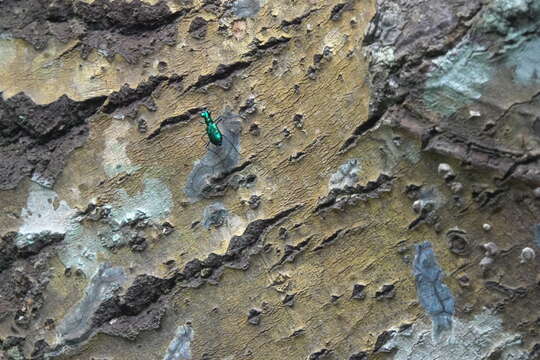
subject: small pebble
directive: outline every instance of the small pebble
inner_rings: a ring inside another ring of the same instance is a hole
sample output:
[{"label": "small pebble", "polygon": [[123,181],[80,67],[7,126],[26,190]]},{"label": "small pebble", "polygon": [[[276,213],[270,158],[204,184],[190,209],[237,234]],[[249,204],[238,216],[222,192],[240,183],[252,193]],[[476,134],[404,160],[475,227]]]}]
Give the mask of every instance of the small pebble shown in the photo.
[{"label": "small pebble", "polygon": [[446,181],[453,180],[451,179],[455,178],[455,174],[453,170],[450,166],[450,165],[445,163],[441,163],[438,167],[438,174],[443,177]]},{"label": "small pebble", "polygon": [[487,131],[491,129],[495,126],[495,122],[491,120],[490,120],[486,122],[483,130],[486,131]]},{"label": "small pebble", "polygon": [[257,309],[253,308],[255,309],[251,309],[248,314],[248,322],[253,325],[257,325],[261,322],[260,321],[261,310]]},{"label": "small pebble", "polygon": [[498,252],[498,248],[495,243],[491,242],[485,244],[483,244],[482,247],[485,252],[485,256],[488,257],[492,257],[496,256]]},{"label": "small pebble", "polygon": [[481,115],[481,113],[479,111],[471,110],[469,112],[469,117],[470,119],[480,117]]},{"label": "small pebble", "polygon": [[540,199],[540,187],[538,187],[534,189],[533,192],[534,196],[538,199]]},{"label": "small pebble", "polygon": [[450,184],[450,188],[452,192],[456,194],[461,192],[463,189],[463,185],[459,182],[453,182]]},{"label": "small pebble", "polygon": [[536,255],[535,256],[535,252],[532,248],[526,247],[524,248],[523,248],[521,253],[520,256],[520,263],[522,263],[522,264],[530,262],[534,260]]},{"label": "small pebble", "polygon": [[420,212],[422,208],[422,200],[417,200],[413,203],[412,207],[415,213],[420,213]]},{"label": "small pebble", "polygon": [[460,286],[465,287],[469,287],[470,285],[470,280],[468,276],[467,275],[463,275],[458,278],[459,284]]},{"label": "small pebble", "polygon": [[255,137],[260,135],[260,129],[257,123],[253,123],[250,127],[249,130],[249,132],[252,136],[256,136]]},{"label": "small pebble", "polygon": [[254,210],[258,208],[260,205],[261,201],[261,197],[257,195],[252,195],[248,201],[248,206],[249,204],[250,209]]},{"label": "small pebble", "polygon": [[483,229],[483,230],[487,232],[491,230],[492,226],[490,224],[486,223],[485,224],[484,223],[482,227]]},{"label": "small pebble", "polygon": [[212,274],[212,269],[210,268],[203,268],[201,271],[201,277],[203,278],[207,278],[211,276]]},{"label": "small pebble", "polygon": [[148,129],[147,123],[145,119],[143,118],[139,118],[137,122],[138,131],[141,133],[146,133]]}]

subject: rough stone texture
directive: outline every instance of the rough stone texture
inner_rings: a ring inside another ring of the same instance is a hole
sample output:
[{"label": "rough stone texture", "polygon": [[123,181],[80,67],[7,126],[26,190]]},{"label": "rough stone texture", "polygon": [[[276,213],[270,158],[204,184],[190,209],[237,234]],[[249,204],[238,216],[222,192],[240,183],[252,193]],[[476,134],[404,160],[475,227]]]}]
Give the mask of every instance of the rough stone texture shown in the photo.
[{"label": "rough stone texture", "polygon": [[[494,0],[489,2],[469,1],[434,4],[430,1],[382,1],[378,3],[379,10],[364,41],[371,56],[371,70],[374,93],[370,106],[370,125],[380,121],[407,129],[421,139],[423,148],[454,157],[476,167],[494,169],[499,172],[499,180],[516,177],[534,184],[540,183],[540,158],[538,153],[539,139],[535,131],[538,110],[539,80],[536,74],[537,68],[530,56],[538,51],[539,6],[537,1]],[[359,135],[361,131],[357,129],[354,135]]]},{"label": "rough stone texture", "polygon": [[[0,358],[117,359],[376,359],[533,359],[539,355],[540,256],[523,258],[523,248],[539,252],[538,137],[538,0],[438,1],[373,0],[269,1],[222,0],[120,1],[4,1],[0,3],[1,163],[16,170],[0,172],[7,185],[0,193]],[[205,107],[211,111],[226,139],[221,146],[206,146],[205,127],[199,114]]]},{"label": "rough stone texture", "polygon": [[121,55],[129,62],[136,62],[142,57],[160,49],[164,45],[174,45],[176,41],[177,29],[174,22],[186,11],[171,12],[165,1],[160,1],[153,5],[137,0],[130,2],[115,0],[99,0],[88,3],[83,1],[63,0],[54,1],[30,0],[11,0],[2,2],[0,20],[2,33],[26,40],[39,50],[46,48],[48,40],[52,37],[64,42],[74,39],[80,41],[81,57],[86,57],[93,48],[106,57],[113,57],[117,54]]},{"label": "rough stone texture", "polygon": [[105,98],[98,98],[77,102],[63,96],[53,103],[45,105],[35,104],[29,97],[22,93],[4,100],[0,92],[0,147],[2,154],[0,161],[0,189],[5,190],[15,188],[24,177],[31,176],[33,180],[44,186],[51,187],[63,168],[68,156],[74,149],[83,145],[88,135],[89,127],[87,118],[94,114]]}]

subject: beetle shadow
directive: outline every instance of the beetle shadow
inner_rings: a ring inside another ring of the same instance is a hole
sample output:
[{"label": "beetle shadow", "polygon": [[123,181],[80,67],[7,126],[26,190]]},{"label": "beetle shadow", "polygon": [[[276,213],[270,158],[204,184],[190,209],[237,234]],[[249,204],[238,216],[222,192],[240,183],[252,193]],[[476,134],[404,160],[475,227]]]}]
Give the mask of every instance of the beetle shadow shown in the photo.
[{"label": "beetle shadow", "polygon": [[184,191],[191,203],[204,198],[210,187],[214,186],[212,182],[212,178],[218,178],[223,174],[230,172],[240,162],[240,136],[242,128],[240,117],[236,114],[225,112],[220,118],[218,126],[223,136],[223,140],[221,145],[208,144],[206,153],[203,157],[195,162],[192,170],[188,176],[186,185]]}]

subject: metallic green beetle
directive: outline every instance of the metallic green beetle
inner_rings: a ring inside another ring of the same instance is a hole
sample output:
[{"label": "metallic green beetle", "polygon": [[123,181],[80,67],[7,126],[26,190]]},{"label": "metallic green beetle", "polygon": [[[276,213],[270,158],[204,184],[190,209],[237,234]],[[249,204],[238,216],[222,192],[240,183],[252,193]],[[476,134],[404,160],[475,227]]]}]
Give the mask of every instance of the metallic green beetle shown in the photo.
[{"label": "metallic green beetle", "polygon": [[223,136],[217,125],[219,119],[216,121],[213,120],[209,111],[204,109],[200,114],[204,119],[206,127],[206,132],[208,136],[210,142],[215,145],[218,146],[222,145],[223,140]]}]

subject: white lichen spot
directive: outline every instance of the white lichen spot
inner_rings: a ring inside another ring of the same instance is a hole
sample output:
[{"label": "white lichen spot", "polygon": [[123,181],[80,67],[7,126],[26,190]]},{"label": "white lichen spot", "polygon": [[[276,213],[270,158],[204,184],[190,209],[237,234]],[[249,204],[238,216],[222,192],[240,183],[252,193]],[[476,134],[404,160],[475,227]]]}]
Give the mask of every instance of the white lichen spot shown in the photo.
[{"label": "white lichen spot", "polygon": [[172,194],[167,185],[162,182],[159,179],[149,178],[144,180],[144,188],[142,192],[131,197],[122,189],[117,191],[119,198],[119,205],[112,208],[111,213],[114,222],[120,225],[127,222],[135,218],[142,212],[149,218],[159,220],[166,218],[169,214],[173,204]]},{"label": "white lichen spot", "polygon": [[59,258],[66,268],[79,269],[88,277],[95,273],[98,267],[97,258],[100,251],[104,251],[100,243],[96,229],[90,229],[85,227],[80,223],[74,219],[68,228],[63,243],[63,247],[59,252]]},{"label": "white lichen spot", "polygon": [[111,177],[124,172],[131,174],[140,168],[139,166],[134,166],[127,155],[126,150],[127,143],[125,139],[127,136],[131,125],[126,121],[113,120],[106,131],[105,138],[105,147],[103,151],[103,164],[106,174]]},{"label": "white lichen spot", "polygon": [[333,54],[338,54],[344,47],[348,39],[346,35],[337,29],[332,30],[328,31],[323,41],[322,47],[321,51],[324,52],[324,48],[328,48],[332,49]]},{"label": "white lichen spot", "polygon": [[390,46],[385,46],[380,48],[376,51],[373,51],[372,54],[376,63],[388,66],[390,66],[394,63],[395,59],[394,48]]},{"label": "white lichen spot", "polygon": [[395,350],[394,360],[430,360],[434,359],[457,360],[489,359],[491,354],[500,353],[500,360],[525,360],[529,358],[528,353],[523,347],[521,336],[517,334],[513,334],[503,331],[502,319],[486,311],[469,320],[454,319],[452,333],[447,337],[435,341],[430,334],[431,330],[429,325],[421,323],[413,325],[411,331],[399,332],[382,347],[382,351],[390,351]]},{"label": "white lichen spot", "polygon": [[351,159],[346,162],[339,167],[338,171],[331,175],[329,182],[329,189],[343,189],[347,187],[352,187],[357,183],[360,170],[360,163],[358,159]]},{"label": "white lichen spot", "polygon": [[26,206],[21,210],[21,219],[24,221],[19,230],[19,234],[27,234],[38,233],[43,231],[47,231],[64,234],[68,227],[71,218],[75,212],[64,200],[59,200],[58,196],[55,191],[43,187],[37,184],[31,184]]}]

